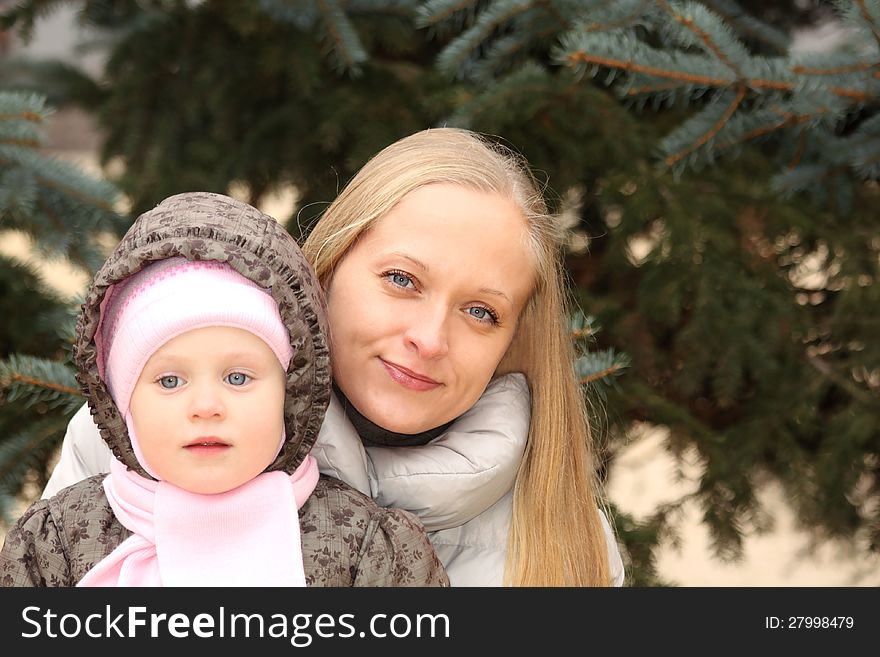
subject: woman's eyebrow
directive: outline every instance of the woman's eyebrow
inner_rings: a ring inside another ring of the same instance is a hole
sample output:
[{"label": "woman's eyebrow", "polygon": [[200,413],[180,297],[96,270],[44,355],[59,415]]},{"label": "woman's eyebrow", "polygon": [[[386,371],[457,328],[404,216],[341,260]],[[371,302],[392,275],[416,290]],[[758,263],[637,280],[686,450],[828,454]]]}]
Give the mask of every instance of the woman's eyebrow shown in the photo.
[{"label": "woman's eyebrow", "polygon": [[388,254],[389,256],[393,256],[402,258],[411,262],[424,271],[427,272],[429,271],[429,267],[423,262],[413,256],[403,252],[396,251]]},{"label": "woman's eyebrow", "polygon": [[[429,267],[424,263],[413,256],[403,252],[395,251],[388,254],[390,256],[398,257],[406,260],[414,264],[425,272],[429,272]],[[479,292],[488,294],[500,297],[504,299],[509,303],[513,303],[509,296],[502,291],[491,288],[480,288]]]},{"label": "woman's eyebrow", "polygon": [[512,303],[511,299],[503,292],[501,291],[489,288],[480,288],[479,290],[480,292],[501,297],[508,301],[510,303]]}]

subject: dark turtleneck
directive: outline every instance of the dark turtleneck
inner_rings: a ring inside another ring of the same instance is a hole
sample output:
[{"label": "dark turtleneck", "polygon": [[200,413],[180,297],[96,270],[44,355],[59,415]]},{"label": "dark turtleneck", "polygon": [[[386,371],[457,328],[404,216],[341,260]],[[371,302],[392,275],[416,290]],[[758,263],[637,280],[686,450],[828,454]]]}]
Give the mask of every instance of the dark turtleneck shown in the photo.
[{"label": "dark turtleneck", "polygon": [[379,426],[368,419],[359,412],[334,383],[333,388],[335,394],[342,405],[345,413],[366,446],[388,446],[392,447],[413,446],[423,446],[446,431],[453,421],[451,421],[441,426],[416,434],[410,434],[396,433]]}]

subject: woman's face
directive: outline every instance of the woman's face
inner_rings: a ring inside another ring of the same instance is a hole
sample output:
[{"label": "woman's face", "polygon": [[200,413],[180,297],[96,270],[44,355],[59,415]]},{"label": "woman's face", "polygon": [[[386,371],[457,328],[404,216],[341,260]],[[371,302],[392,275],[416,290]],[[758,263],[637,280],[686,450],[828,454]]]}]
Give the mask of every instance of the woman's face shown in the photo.
[{"label": "woman's face", "polygon": [[527,246],[525,221],[517,205],[503,197],[450,184],[430,184],[411,192],[365,234],[341,260],[330,282],[328,296],[334,381],[358,411],[372,421],[390,431],[413,434],[439,426],[467,411],[481,396],[512,340],[518,318],[533,288],[535,273],[533,258]]}]

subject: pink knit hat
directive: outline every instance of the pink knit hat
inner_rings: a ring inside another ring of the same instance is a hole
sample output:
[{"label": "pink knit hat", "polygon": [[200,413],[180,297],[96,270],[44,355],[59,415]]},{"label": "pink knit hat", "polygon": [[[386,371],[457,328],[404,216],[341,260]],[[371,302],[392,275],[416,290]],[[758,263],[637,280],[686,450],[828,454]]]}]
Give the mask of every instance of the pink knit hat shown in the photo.
[{"label": "pink knit hat", "polygon": [[227,264],[215,261],[190,261],[180,256],[152,263],[122,283],[113,286],[101,304],[101,321],[96,340],[99,374],[103,377],[122,417],[127,417],[133,389],[145,365],[154,352],[170,340],[188,331],[209,326],[225,326],[243,329],[261,338],[273,351],[285,371],[293,354],[288,332],[280,316],[277,304],[267,291],[234,270]]}]

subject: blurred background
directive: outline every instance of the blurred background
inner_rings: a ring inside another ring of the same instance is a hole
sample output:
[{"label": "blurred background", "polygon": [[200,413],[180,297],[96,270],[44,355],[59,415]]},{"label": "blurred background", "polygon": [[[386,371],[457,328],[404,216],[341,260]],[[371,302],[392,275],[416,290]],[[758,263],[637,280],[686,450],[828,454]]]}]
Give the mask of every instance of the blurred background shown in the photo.
[{"label": "blurred background", "polygon": [[82,403],[70,366],[69,347],[78,300],[94,271],[136,215],[173,193],[203,189],[231,194],[262,208],[300,239],[339,190],[371,155],[402,136],[430,126],[457,125],[491,135],[527,156],[559,218],[573,294],[582,312],[572,318],[572,337],[583,351],[577,366],[601,446],[601,472],[627,561],[629,586],[875,586],[880,584],[880,350],[874,331],[880,330],[878,184],[880,169],[880,2],[764,1],[475,1],[105,0],[0,2],[0,506],[5,524],[40,494],[70,416]]}]

